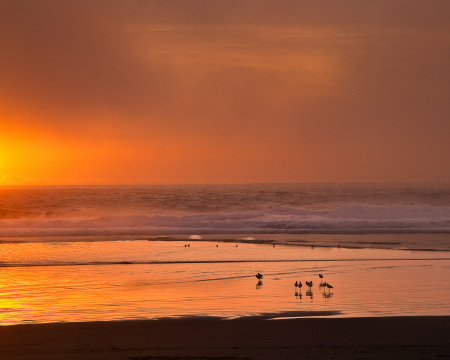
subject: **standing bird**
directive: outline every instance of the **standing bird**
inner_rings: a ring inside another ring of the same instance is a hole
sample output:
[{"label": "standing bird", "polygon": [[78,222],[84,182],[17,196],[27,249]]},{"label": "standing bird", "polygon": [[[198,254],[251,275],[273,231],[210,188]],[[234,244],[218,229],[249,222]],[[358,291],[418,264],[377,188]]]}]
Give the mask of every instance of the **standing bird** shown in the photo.
[{"label": "standing bird", "polygon": [[259,273],[258,273],[255,275],[257,279],[262,279],[263,277],[263,275]]},{"label": "standing bird", "polygon": [[307,286],[311,289],[311,288],[313,284],[313,282],[311,281],[307,281],[305,282]]},{"label": "standing bird", "polygon": [[322,274],[319,274],[319,277],[321,280],[322,283],[323,275]]},{"label": "standing bird", "polygon": [[302,282],[300,281],[298,284],[298,287],[301,291],[302,286]]},{"label": "standing bird", "polygon": [[328,287],[329,293],[330,291],[333,287],[333,286],[327,283],[326,285],[327,289]]},{"label": "standing bird", "polygon": [[296,281],[294,285],[296,286],[294,287],[298,287],[298,282]]}]

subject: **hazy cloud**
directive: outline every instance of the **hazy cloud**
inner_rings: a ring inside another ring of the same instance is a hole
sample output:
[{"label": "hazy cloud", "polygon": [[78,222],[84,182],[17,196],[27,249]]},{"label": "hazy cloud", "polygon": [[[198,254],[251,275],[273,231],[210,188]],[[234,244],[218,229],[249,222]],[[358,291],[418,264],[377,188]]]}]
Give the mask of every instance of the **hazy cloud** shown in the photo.
[{"label": "hazy cloud", "polygon": [[[437,179],[450,179],[450,174],[440,169],[449,163],[441,154],[450,150],[446,137],[449,132],[450,38],[449,2],[445,0],[421,1],[412,0],[350,1],[247,0],[87,1],[6,1],[0,1],[0,67],[2,71],[0,86],[0,128],[5,129],[40,128],[55,136],[77,137],[89,141],[112,138],[124,144],[144,143],[150,139],[174,143],[195,139],[198,145],[226,163],[227,149],[239,143],[243,160],[241,172],[262,153],[275,172],[289,174],[288,168],[300,158],[309,167],[314,156],[325,167],[336,163],[358,176],[356,169],[364,164],[372,175],[384,164],[384,177],[397,172],[400,162],[409,167],[408,174],[419,174],[422,162],[432,158]],[[335,154],[336,158],[327,157],[325,148]],[[262,176],[262,172],[252,171],[254,177]],[[290,179],[303,178],[299,172]],[[410,155],[414,160],[401,161]],[[263,146],[272,148],[268,154]]]}]

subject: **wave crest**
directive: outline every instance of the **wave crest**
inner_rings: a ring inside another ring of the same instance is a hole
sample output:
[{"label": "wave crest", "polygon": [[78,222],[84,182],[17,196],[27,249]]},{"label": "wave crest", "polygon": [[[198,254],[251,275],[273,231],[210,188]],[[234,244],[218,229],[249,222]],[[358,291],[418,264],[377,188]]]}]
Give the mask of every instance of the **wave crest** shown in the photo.
[{"label": "wave crest", "polygon": [[189,233],[194,231],[198,233],[275,233],[334,232],[338,233],[353,232],[450,232],[450,206],[408,205],[370,205],[358,203],[353,203],[329,209],[316,210],[294,207],[275,207],[265,210],[245,210],[230,212],[197,212],[182,214],[138,214],[110,215],[100,214],[86,218],[69,217],[65,218],[4,218],[0,220],[1,234],[5,236],[50,235],[133,234]]}]

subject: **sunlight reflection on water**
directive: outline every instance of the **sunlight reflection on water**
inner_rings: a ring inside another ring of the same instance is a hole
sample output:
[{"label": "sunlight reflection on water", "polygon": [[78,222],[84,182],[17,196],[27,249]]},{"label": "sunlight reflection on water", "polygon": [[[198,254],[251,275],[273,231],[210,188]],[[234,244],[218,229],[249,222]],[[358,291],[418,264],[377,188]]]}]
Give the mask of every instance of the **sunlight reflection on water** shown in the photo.
[{"label": "sunlight reflection on water", "polygon": [[[448,281],[450,277],[450,261],[446,252],[429,252],[370,249],[350,249],[279,246],[264,244],[240,244],[208,242],[193,242],[189,248],[182,242],[156,241],[119,241],[115,242],[98,242],[2,244],[0,283],[0,324],[11,324],[29,322],[43,322],[141,319],[193,315],[232,317],[289,311],[338,311],[343,316],[450,315]],[[320,287],[319,272],[334,288],[330,290]],[[265,274],[260,286],[254,275],[258,272]],[[295,281],[302,281],[303,287],[300,292],[294,285]],[[306,280],[314,281],[310,292],[305,285]]]}]

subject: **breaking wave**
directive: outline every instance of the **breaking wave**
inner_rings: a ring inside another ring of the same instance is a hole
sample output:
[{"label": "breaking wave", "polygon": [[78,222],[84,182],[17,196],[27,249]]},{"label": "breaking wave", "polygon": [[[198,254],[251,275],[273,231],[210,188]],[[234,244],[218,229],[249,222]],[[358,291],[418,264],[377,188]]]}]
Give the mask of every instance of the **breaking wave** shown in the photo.
[{"label": "breaking wave", "polygon": [[378,233],[427,232],[450,232],[450,206],[410,205],[370,205],[358,203],[352,203],[329,209],[312,209],[284,206],[256,210],[254,209],[235,211],[197,212],[193,211],[170,214],[170,212],[153,214],[149,213],[123,214],[119,211],[107,214],[99,212],[90,216],[77,217],[73,216],[50,217],[46,216],[4,218],[0,219],[1,236],[28,236],[51,235],[149,234],[218,233],[239,233],[243,234],[260,233]]}]

